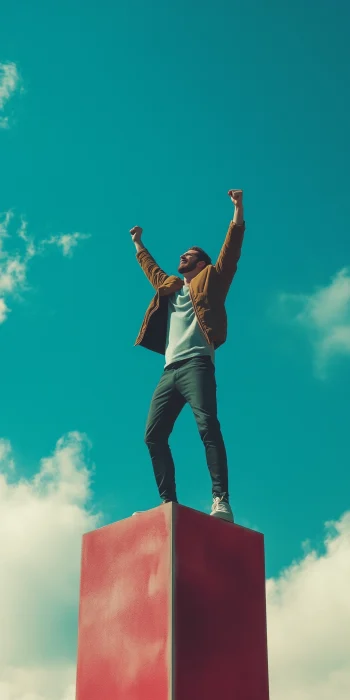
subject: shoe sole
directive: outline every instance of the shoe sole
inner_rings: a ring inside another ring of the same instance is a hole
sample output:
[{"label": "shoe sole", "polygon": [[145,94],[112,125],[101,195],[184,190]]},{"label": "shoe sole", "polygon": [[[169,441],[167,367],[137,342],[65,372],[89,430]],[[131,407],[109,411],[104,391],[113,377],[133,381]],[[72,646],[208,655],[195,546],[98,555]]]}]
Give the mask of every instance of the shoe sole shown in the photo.
[{"label": "shoe sole", "polygon": [[211,517],[215,517],[217,519],[226,520],[224,521],[234,523],[234,519],[233,516],[225,515],[227,514],[215,513],[210,513]]}]

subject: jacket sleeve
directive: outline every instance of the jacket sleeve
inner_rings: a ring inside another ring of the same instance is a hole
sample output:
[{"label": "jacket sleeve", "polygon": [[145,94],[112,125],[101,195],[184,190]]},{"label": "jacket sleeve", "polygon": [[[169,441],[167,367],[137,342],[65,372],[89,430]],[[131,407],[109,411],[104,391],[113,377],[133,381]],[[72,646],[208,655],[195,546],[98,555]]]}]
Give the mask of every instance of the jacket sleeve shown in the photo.
[{"label": "jacket sleeve", "polygon": [[160,268],[154,259],[150,254],[146,248],[143,248],[136,256],[138,261],[145,274],[153,287],[157,290],[165,283],[169,276]]},{"label": "jacket sleeve", "polygon": [[228,230],[227,234],[215,266],[216,270],[220,277],[225,294],[227,293],[237,269],[237,265],[240,257],[245,228],[245,223],[238,225],[231,221]]}]

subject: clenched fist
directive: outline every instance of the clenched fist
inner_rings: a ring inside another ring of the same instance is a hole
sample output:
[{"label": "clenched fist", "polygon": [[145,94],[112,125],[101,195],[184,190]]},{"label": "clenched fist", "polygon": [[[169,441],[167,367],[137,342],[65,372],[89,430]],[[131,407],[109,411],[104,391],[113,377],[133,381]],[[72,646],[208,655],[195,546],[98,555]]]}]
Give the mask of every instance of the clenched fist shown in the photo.
[{"label": "clenched fist", "polygon": [[228,194],[230,197],[235,206],[235,207],[240,208],[243,206],[243,190],[236,190],[233,189],[229,190]]},{"label": "clenched fist", "polygon": [[141,227],[137,226],[134,226],[130,231],[131,236],[134,243],[142,241],[141,240],[141,238],[143,230]]}]

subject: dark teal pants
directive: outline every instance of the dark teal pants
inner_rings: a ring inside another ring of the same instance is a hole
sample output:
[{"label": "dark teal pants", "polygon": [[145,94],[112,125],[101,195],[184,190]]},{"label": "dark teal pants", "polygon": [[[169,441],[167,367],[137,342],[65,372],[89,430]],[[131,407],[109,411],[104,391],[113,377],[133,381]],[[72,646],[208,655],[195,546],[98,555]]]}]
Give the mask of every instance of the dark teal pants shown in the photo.
[{"label": "dark teal pants", "polygon": [[213,496],[222,496],[228,500],[228,473],[226,452],[217,414],[215,367],[209,357],[202,356],[175,363],[165,368],[152,399],[148,417],[145,435],[145,441],[149,451],[160,496],[163,501],[177,501],[174,463],[168,441],[176,420],[185,404],[189,403],[193,412],[201,438],[205,448],[207,463],[211,478]]}]

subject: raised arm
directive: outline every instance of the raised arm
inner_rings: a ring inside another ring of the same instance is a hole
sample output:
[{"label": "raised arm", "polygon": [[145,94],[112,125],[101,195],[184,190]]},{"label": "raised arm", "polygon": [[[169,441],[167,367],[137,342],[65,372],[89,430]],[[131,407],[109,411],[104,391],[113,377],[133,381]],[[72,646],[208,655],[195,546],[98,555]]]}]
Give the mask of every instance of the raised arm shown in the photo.
[{"label": "raised arm", "polygon": [[228,194],[234,204],[235,208],[233,219],[230,223],[228,231],[215,266],[217,271],[221,278],[225,293],[227,294],[237,268],[238,261],[240,257],[245,227],[244,219],[243,200],[243,190],[229,190]]},{"label": "raised arm", "polygon": [[165,283],[169,276],[159,267],[154,259],[150,254],[143,244],[141,239],[143,230],[140,226],[136,226],[129,231],[136,248],[136,256],[139,263],[151,284],[156,290]]}]

